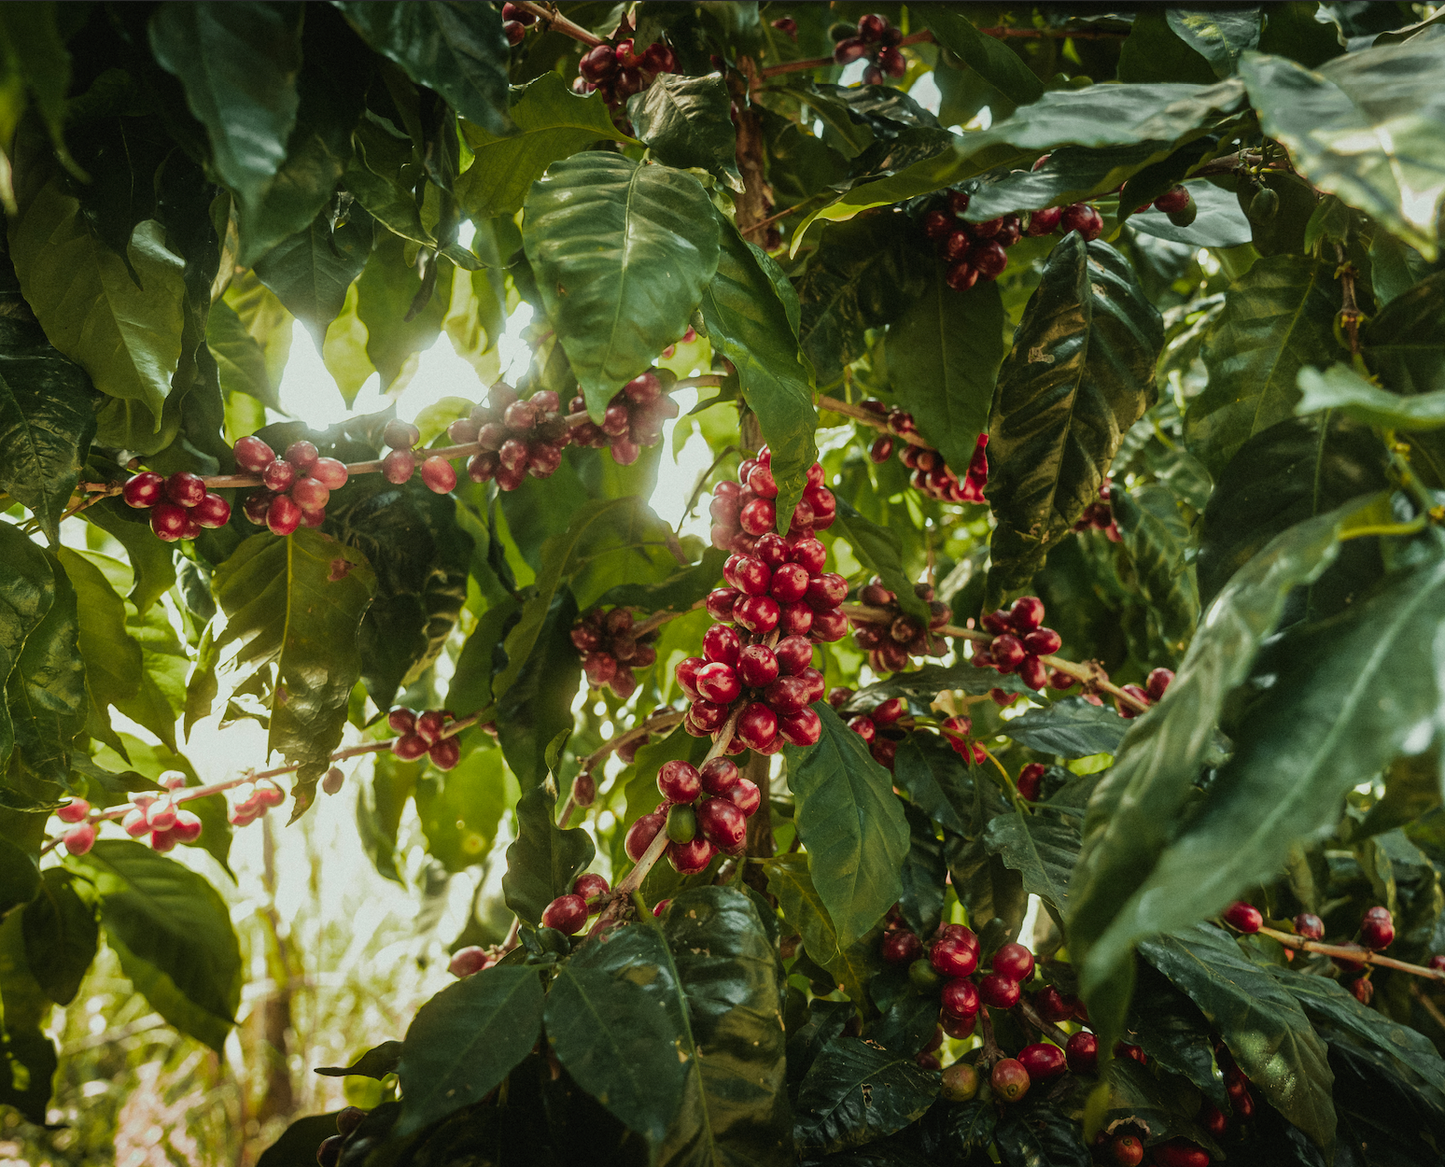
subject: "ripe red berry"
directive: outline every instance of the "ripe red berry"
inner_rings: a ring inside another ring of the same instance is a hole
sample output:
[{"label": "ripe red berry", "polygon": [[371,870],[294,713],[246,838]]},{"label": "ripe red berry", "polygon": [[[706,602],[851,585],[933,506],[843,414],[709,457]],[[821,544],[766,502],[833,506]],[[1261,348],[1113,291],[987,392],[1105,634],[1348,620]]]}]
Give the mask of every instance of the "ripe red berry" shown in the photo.
[{"label": "ripe red berry", "polygon": [[726,790],[722,796],[727,798],[731,801],[747,816],[754,814],[760,805],[761,799],[761,793],[757,785],[747,778],[742,778]]},{"label": "ripe red berry", "polygon": [[150,511],[150,525],[155,535],[163,541],[174,542],[184,537],[190,520],[185,508],[171,502],[162,502],[155,505]]},{"label": "ripe red berry", "polygon": [[1222,1138],[1228,1133],[1229,1125],[1229,1118],[1212,1103],[1205,1101],[1200,1113],[1200,1121],[1207,1133],[1217,1140]]},{"label": "ripe red berry", "polygon": [[1148,1065],[1148,1057],[1140,1046],[1120,1041],[1115,1044],[1114,1053],[1116,1057],[1127,1057],[1143,1065]]},{"label": "ripe red berry", "polygon": [[974,286],[978,281],[979,273],[966,258],[961,259],[950,265],[945,274],[945,283],[952,289],[956,291],[964,291]]},{"label": "ripe red berry", "polygon": [[[461,949],[452,955],[448,968],[453,975],[462,978],[470,976],[485,969],[491,962],[485,950],[477,946],[471,946]],[[338,1126],[340,1122],[340,1116],[338,1116]]]},{"label": "ripe red berry", "polygon": [[1035,994],[1033,1001],[1034,1007],[1045,1020],[1056,1023],[1070,1019],[1073,1015],[1073,1007],[1054,986],[1048,985]]},{"label": "ripe red berry", "polygon": [[71,824],[77,823],[85,819],[91,810],[90,804],[85,799],[75,798],[55,810],[55,815],[61,822]]},{"label": "ripe red berry", "polygon": [[1132,1134],[1116,1134],[1110,1142],[1110,1151],[1114,1163],[1119,1167],[1137,1167],[1142,1162],[1144,1151],[1143,1144],[1137,1136]]},{"label": "ripe red berry", "polygon": [[62,835],[62,841],[68,853],[72,855],[81,855],[87,853],[93,845],[96,837],[96,827],[92,824],[85,822],[72,827]]},{"label": "ripe red berry", "polygon": [[1034,969],[1034,957],[1027,947],[1015,942],[1002,945],[993,955],[991,966],[995,973],[1021,983],[1031,979]]},{"label": "ripe red berry", "polygon": [[388,421],[382,432],[382,440],[385,445],[397,450],[411,449],[420,439],[420,432],[415,425],[404,422],[399,419],[393,419]]},{"label": "ripe red berry", "polygon": [[629,829],[626,835],[624,844],[627,855],[634,862],[639,862],[664,826],[666,819],[666,811],[659,811],[640,817]]},{"label": "ripe red berry", "polygon": [[317,459],[310,468],[309,475],[312,479],[319,482],[330,490],[337,490],[346,483],[349,476],[349,472],[345,464],[336,459],[325,457]]},{"label": "ripe red berry", "polygon": [[990,973],[982,978],[979,987],[980,997],[984,1004],[997,1009],[1009,1009],[1016,1006],[1021,996],[1020,985],[1018,981],[999,973]]},{"label": "ripe red berry", "polygon": [[741,694],[742,686],[734,669],[727,664],[719,662],[710,662],[697,671],[694,684],[699,694],[704,700],[723,705],[729,705]]},{"label": "ripe red berry", "polygon": [[696,799],[701,791],[700,775],[696,768],[684,760],[672,760],[663,764],[658,773],[657,784],[662,796],[671,803],[691,803]]},{"label": "ripe red berry", "polygon": [[1061,638],[1055,630],[1044,628],[1039,628],[1024,635],[1023,640],[1024,647],[1029,653],[1037,655],[1050,655],[1059,651],[1062,643]]},{"label": "ripe red berry", "polygon": [[410,449],[393,449],[383,460],[382,472],[387,481],[395,485],[401,485],[409,481],[415,469],[416,458]]},{"label": "ripe red berry", "polygon": [[1032,762],[1021,768],[1016,782],[1016,786],[1020,797],[1028,801],[1037,801],[1041,792],[1042,781],[1047,769],[1042,763]]},{"label": "ripe red berry", "polygon": [[1248,934],[1256,933],[1262,925],[1263,919],[1262,915],[1258,909],[1242,901],[1235,901],[1222,914],[1224,921],[1241,932]]},{"label": "ripe red berry", "polygon": [[1048,1081],[1063,1075],[1067,1069],[1065,1050],[1051,1043],[1041,1042],[1027,1046],[1018,1053],[1017,1059],[1027,1070],[1032,1080],[1039,1081]]},{"label": "ripe red berry", "polygon": [[778,734],[787,742],[795,746],[806,747],[816,744],[820,740],[822,727],[820,717],[813,709],[805,707],[795,712],[781,715],[778,720]]},{"label": "ripe red berry", "polygon": [[239,438],[235,444],[233,452],[238,469],[244,472],[261,473],[275,458],[275,452],[265,441],[252,435]]},{"label": "ripe red berry", "polygon": [[207,493],[191,511],[191,516],[202,528],[215,529],[225,526],[229,522],[231,514],[231,506],[223,496]]},{"label": "ripe red berry", "polygon": [[880,951],[882,958],[887,963],[900,966],[910,964],[923,955],[923,943],[916,934],[906,929],[899,929],[884,934]]},{"label": "ripe red berry", "polygon": [[302,512],[298,504],[287,495],[280,494],[273,497],[267,508],[266,521],[268,528],[277,536],[288,536],[301,524]]},{"label": "ripe red berry", "polygon": [[699,834],[689,842],[684,843],[670,842],[666,851],[669,862],[675,870],[684,875],[696,874],[704,870],[716,854],[718,849],[715,845]]},{"label": "ripe red berry", "polygon": [[990,1080],[994,1090],[1002,1101],[1010,1103],[1019,1101],[1028,1092],[1031,1082],[1027,1069],[1017,1059],[1005,1058],[994,1064]]},{"label": "ripe red berry", "polygon": [[578,876],[573,885],[572,892],[587,901],[606,895],[611,890],[608,881],[598,873],[587,872]]},{"label": "ripe red berry", "polygon": [[1367,948],[1378,951],[1388,947],[1395,938],[1395,929],[1391,918],[1368,917],[1362,921],[1360,932],[1361,943]]},{"label": "ripe red berry", "polygon": [[390,728],[400,734],[410,733],[415,729],[417,717],[413,711],[404,707],[395,707],[387,714],[387,722]]},{"label": "ripe red berry", "polygon": [[1156,1167],[1209,1167],[1211,1158],[1207,1151],[1188,1141],[1181,1138],[1153,1146],[1152,1153]]},{"label": "ripe red berry", "polygon": [[744,845],[746,840],[746,815],[728,799],[715,797],[703,800],[697,807],[698,827],[705,838],[726,853],[734,853]]},{"label": "ripe red berry", "polygon": [[741,638],[735,629],[723,624],[711,626],[704,635],[702,644],[705,661],[721,663],[726,666],[735,666],[738,662],[742,646]]},{"label": "ripe red berry", "polygon": [[754,702],[747,705],[739,716],[736,731],[738,737],[747,748],[760,751],[766,749],[772,742],[777,732],[777,716],[771,708],[761,703]]},{"label": "ripe red berry", "polygon": [[559,930],[569,935],[574,934],[585,924],[588,914],[586,902],[581,896],[569,893],[556,898],[544,910],[541,917],[542,926]]},{"label": "ripe red berry", "polygon": [[1097,1039],[1093,1033],[1082,1030],[1071,1035],[1066,1043],[1065,1050],[1068,1066],[1074,1073],[1094,1073],[1097,1069]]},{"label": "ripe red berry", "polygon": [[1429,969],[1439,972],[1445,972],[1445,954],[1436,954],[1431,956],[1428,965]]},{"label": "ripe red berry", "polygon": [[1025,232],[1028,236],[1035,237],[1051,234],[1058,228],[1064,207],[1050,207],[1031,212]]},{"label": "ripe red berry", "polygon": [[706,600],[706,609],[713,620],[724,621],[732,619],[734,606],[741,594],[736,588],[728,587],[711,591]]},{"label": "ripe red berry", "polygon": [[161,475],[148,471],[137,474],[128,481],[122,491],[123,500],[130,506],[138,509],[152,507],[165,498],[165,480]]},{"label": "ripe red berry", "polygon": [[1004,633],[995,637],[989,648],[989,653],[1000,672],[1011,673],[1017,670],[1028,654],[1021,641],[1011,633]]},{"label": "ripe red berry", "polygon": [[1309,913],[1300,913],[1294,919],[1293,924],[1295,933],[1306,939],[1316,941],[1323,940],[1325,933],[1325,925],[1319,916]]},{"label": "ripe red berry", "polygon": [[966,977],[956,977],[947,981],[940,992],[940,1004],[945,1014],[952,1017],[962,1019],[974,1017],[979,1012],[980,1002],[978,990],[972,981]]},{"label": "ripe red berry", "polygon": [[976,945],[970,945],[961,940],[945,938],[939,940],[934,944],[929,956],[930,963],[935,970],[944,976],[954,978],[968,977],[978,968],[978,950]]},{"label": "ripe red berry", "polygon": [[740,773],[737,765],[729,759],[720,757],[708,761],[699,771],[701,789],[711,795],[723,795],[739,782]]},{"label": "ripe red berry", "polygon": [[394,755],[403,761],[415,761],[425,755],[428,751],[428,743],[416,733],[408,733],[399,737],[392,742],[391,749]]},{"label": "ripe red berry", "polygon": [[461,759],[461,749],[459,741],[454,737],[441,739],[430,746],[428,752],[431,763],[439,769],[446,771],[453,769],[458,765]]},{"label": "ripe red berry", "polygon": [[1151,670],[1146,680],[1145,689],[1151,699],[1156,702],[1163,697],[1174,676],[1174,671],[1162,667]]},{"label": "ripe red berry", "polygon": [[457,480],[456,472],[448,460],[439,456],[433,455],[425,460],[421,466],[421,476],[424,483],[434,493],[443,494],[448,493],[455,488]]}]

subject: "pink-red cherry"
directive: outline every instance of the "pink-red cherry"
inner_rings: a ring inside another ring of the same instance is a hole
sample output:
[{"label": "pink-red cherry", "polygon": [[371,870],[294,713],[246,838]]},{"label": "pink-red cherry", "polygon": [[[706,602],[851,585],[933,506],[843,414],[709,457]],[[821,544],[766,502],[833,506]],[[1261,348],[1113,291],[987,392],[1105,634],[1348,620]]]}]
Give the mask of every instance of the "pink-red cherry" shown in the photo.
[{"label": "pink-red cherry", "polygon": [[1034,969],[1034,956],[1026,946],[1015,942],[1002,945],[993,955],[991,965],[994,972],[1020,983],[1027,981],[1032,977]]},{"label": "pink-red cherry", "polygon": [[980,1002],[978,990],[972,981],[966,977],[956,977],[948,980],[940,991],[940,1004],[946,1015],[961,1019],[974,1017],[979,1012]]},{"label": "pink-red cherry", "polygon": [[130,507],[139,509],[153,507],[165,497],[165,480],[161,475],[148,471],[139,473],[126,482],[122,492],[123,499]]},{"label": "pink-red cherry", "polygon": [[1250,934],[1258,932],[1263,922],[1263,917],[1259,910],[1251,905],[1242,901],[1237,901],[1228,906],[1222,914],[1225,921],[1237,930],[1243,933]]},{"label": "pink-red cherry", "polygon": [[984,1004],[997,1009],[1009,1009],[1016,1006],[1021,996],[1020,984],[1016,979],[994,972],[982,977],[979,986],[980,997]]},{"label": "pink-red cherry", "polygon": [[640,861],[666,823],[666,811],[660,811],[641,816],[628,830],[624,844],[627,855],[634,863]]},{"label": "pink-red cherry", "polygon": [[704,837],[726,853],[733,853],[742,847],[746,840],[746,815],[728,799],[715,797],[703,800],[698,806],[697,813],[698,827]]},{"label": "pink-red cherry", "polygon": [[728,758],[720,757],[708,761],[699,771],[701,789],[710,795],[723,795],[739,782],[740,772],[736,764]]},{"label": "pink-red cherry", "polygon": [[1029,1073],[1031,1079],[1035,1081],[1048,1081],[1063,1075],[1067,1070],[1066,1052],[1058,1046],[1050,1043],[1041,1042],[1027,1046],[1018,1053],[1017,1058]]},{"label": "pink-red cherry", "polygon": [[934,944],[929,957],[932,967],[941,974],[947,977],[957,978],[970,976],[978,968],[978,949],[960,940],[948,939],[941,939]]},{"label": "pink-red cherry", "polygon": [[1016,1059],[1006,1058],[995,1063],[990,1079],[994,1090],[1001,1100],[1007,1103],[1017,1102],[1028,1092],[1031,1082],[1030,1075],[1022,1063]]},{"label": "pink-red cherry", "polygon": [[1322,941],[1325,934],[1325,927],[1321,918],[1311,913],[1300,913],[1294,918],[1293,923],[1295,933],[1303,938],[1314,941]]},{"label": "pink-red cherry", "polygon": [[691,803],[697,798],[701,791],[700,775],[696,768],[684,760],[672,760],[663,764],[659,770],[657,784],[660,792],[665,799],[672,803]]},{"label": "pink-red cherry", "polygon": [[923,945],[919,937],[908,929],[899,929],[885,934],[881,946],[880,953],[884,961],[890,964],[903,966],[911,963],[923,955]]},{"label": "pink-red cherry", "polygon": [[727,798],[742,811],[745,816],[750,816],[756,812],[760,805],[761,799],[761,793],[757,785],[747,778],[740,778],[737,782],[727,789],[722,796]]},{"label": "pink-red cherry", "polygon": [[555,929],[569,935],[574,934],[585,924],[588,914],[586,902],[581,896],[574,894],[566,894],[556,898],[544,909],[541,919],[542,926]]}]

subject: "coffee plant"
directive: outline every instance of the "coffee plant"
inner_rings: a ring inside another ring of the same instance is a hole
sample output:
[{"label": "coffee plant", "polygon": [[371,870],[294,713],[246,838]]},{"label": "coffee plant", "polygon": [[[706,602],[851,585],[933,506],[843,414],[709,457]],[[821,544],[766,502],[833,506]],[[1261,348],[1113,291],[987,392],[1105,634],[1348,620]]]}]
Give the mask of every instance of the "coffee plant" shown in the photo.
[{"label": "coffee plant", "polygon": [[[414,803],[431,868],[476,880],[470,922],[434,947],[455,978],[399,1031],[356,1035],[356,1064],[317,1072],[378,1079],[376,1106],[296,1119],[261,1165],[685,1164],[690,1165],[1429,1165],[1445,1155],[1445,260],[1445,15],[1428,3],[1276,3],[1222,7],[811,3],[335,3],[0,5],[4,60],[0,349],[0,759],[0,1100],[43,1133],[59,1056],[50,1032],[104,944],[156,1014],[218,1052],[235,1026],[245,977],[236,931],[216,886],[235,831],[358,785],[359,847],[397,879],[398,825]],[[373,377],[392,406],[316,432],[288,414],[277,385],[299,321],[349,404]],[[206,717],[264,725],[270,752],[203,786],[185,756],[187,734]],[[442,334],[478,371],[476,394],[397,417],[420,355]],[[712,451],[677,530],[648,509],[667,435]],[[497,342],[523,303],[530,364],[503,379]]]}]

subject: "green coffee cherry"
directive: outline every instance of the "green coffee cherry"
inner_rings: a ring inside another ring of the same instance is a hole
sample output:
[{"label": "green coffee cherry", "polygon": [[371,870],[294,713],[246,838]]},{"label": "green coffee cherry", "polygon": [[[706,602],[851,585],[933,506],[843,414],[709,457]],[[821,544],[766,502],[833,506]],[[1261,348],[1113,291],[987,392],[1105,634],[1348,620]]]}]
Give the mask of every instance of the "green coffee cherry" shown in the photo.
[{"label": "green coffee cherry", "polygon": [[1193,224],[1197,216],[1197,204],[1190,194],[1187,203],[1180,209],[1167,211],[1167,216],[1171,223],[1177,227],[1185,228]]},{"label": "green coffee cherry", "polygon": [[1261,187],[1255,194],[1250,202],[1247,214],[1251,222],[1262,225],[1267,224],[1275,218],[1280,201],[1278,193],[1269,187]]},{"label": "green coffee cherry", "polygon": [[926,992],[935,991],[945,978],[933,968],[928,958],[924,957],[913,962],[909,967],[908,973],[910,981],[916,988]]},{"label": "green coffee cherry", "polygon": [[697,823],[696,814],[692,805],[673,805],[668,812],[666,823],[666,829],[669,839],[673,842],[681,844],[689,843],[695,838],[697,831]]}]

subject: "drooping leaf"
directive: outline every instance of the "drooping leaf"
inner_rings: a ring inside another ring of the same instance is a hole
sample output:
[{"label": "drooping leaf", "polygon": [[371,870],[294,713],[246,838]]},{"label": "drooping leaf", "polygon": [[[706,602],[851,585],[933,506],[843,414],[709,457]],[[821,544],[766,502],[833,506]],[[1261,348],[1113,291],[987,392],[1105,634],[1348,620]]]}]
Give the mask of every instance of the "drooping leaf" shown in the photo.
[{"label": "drooping leaf", "polygon": [[217,604],[227,617],[227,626],[215,644],[230,653],[232,669],[252,671],[274,664],[278,670],[272,698],[268,745],[299,765],[293,814],[300,814],[311,802],[316,781],[327,768],[345,725],[348,700],[362,670],[357,631],[375,589],[375,575],[361,552],[304,527],[285,539],[263,533],[247,538],[215,572],[212,585]]},{"label": "drooping leaf", "polygon": [[357,0],[332,0],[371,47],[403,68],[413,81],[437,91],[460,115],[493,134],[506,131],[508,45],[502,33],[500,13],[490,6],[446,0],[422,5],[377,5]]},{"label": "drooping leaf", "polygon": [[925,706],[938,693],[946,689],[956,690],[980,697],[995,687],[1011,693],[1023,693],[1027,688],[1015,674],[1000,674],[994,670],[975,667],[965,663],[951,666],[927,664],[916,670],[897,674],[859,690],[852,701],[845,708],[863,710],[896,696],[924,701]]},{"label": "drooping leaf", "polygon": [[893,1134],[919,1118],[937,1095],[940,1080],[936,1072],[919,1067],[912,1053],[899,1053],[877,1048],[857,1038],[841,1035],[828,1044],[818,1055],[798,1091],[795,1137],[802,1148],[813,1151],[835,1152]]},{"label": "drooping leaf", "polygon": [[872,944],[866,939],[840,946],[836,930],[812,879],[807,855],[794,854],[778,857],[768,864],[768,892],[777,898],[784,920],[801,935],[808,956],[832,975],[841,989],[856,1001],[860,1001],[877,964]]},{"label": "drooping leaf", "polygon": [[93,873],[108,943],[120,959],[122,969],[155,1010],[175,1027],[220,1051],[234,1022],[243,976],[240,950],[225,901],[200,875],[134,841],[101,839],[79,862]]},{"label": "drooping leaf", "polygon": [[0,1002],[5,1010],[0,1025],[0,1103],[14,1107],[29,1121],[38,1125],[45,1124],[58,1062],[55,1043],[43,1032],[51,1014],[52,1002],[27,966],[22,912],[12,912],[0,925]]},{"label": "drooping leaf", "polygon": [[1065,912],[1069,878],[1079,852],[1080,830],[1077,820],[1059,817],[1049,811],[1027,816],[1014,812],[992,818],[984,834],[985,845],[991,853],[997,854],[1008,867],[1021,873],[1025,890],[1040,897],[1056,914]]},{"label": "drooping leaf", "polygon": [[999,367],[1005,355],[1003,305],[996,282],[981,283],[962,293],[945,285],[943,264],[935,263],[929,288],[889,330],[886,353],[888,377],[899,404],[911,413],[923,437],[942,453],[946,462],[961,478],[973,455],[978,436],[986,431]]},{"label": "drooping leaf", "polygon": [[543,910],[558,896],[568,893],[576,876],[587,868],[596,853],[590,834],[581,828],[559,829],[555,820],[556,795],[541,783],[525,792],[516,807],[517,837],[507,850],[507,873],[502,879],[507,906],[530,924],[539,925]]},{"label": "drooping leaf", "polygon": [[1342,364],[1336,364],[1323,372],[1307,367],[1301,369],[1298,378],[1301,397],[1296,409],[1302,415],[1321,410],[1338,409],[1356,420],[1375,427],[1413,431],[1426,431],[1445,427],[1445,390],[1414,396],[1403,396],[1378,388]]},{"label": "drooping leaf", "polygon": [[[25,300],[34,311],[50,343],[85,370],[97,390],[122,402],[135,402],[150,413],[149,430],[160,432],[162,406],[171,392],[171,379],[180,361],[184,289],[181,258],[167,248],[162,224],[150,219],[137,225],[129,243],[129,262],[143,284],[137,287],[124,260],[91,234],[75,199],[62,194],[52,181],[36,193],[21,216],[9,218],[10,249]],[[125,445],[102,427],[98,437],[104,444]]]},{"label": "drooping leaf", "polygon": [[730,116],[731,99],[721,73],[697,77],[661,73],[650,87],[628,100],[628,114],[638,137],[659,161],[681,169],[696,168],[707,170],[737,192],[744,188],[737,169],[735,131]]},{"label": "drooping leaf", "polygon": [[1150,605],[1150,621],[1156,624],[1161,637],[1174,651],[1182,650],[1193,633],[1199,614],[1199,598],[1195,578],[1185,557],[1190,545],[1190,529],[1183,519],[1174,492],[1161,484],[1143,484],[1128,492],[1120,487],[1112,489],[1110,499],[1113,516],[1132,560],[1141,594]]},{"label": "drooping leaf", "polygon": [[159,65],[180,79],[190,110],[207,129],[215,171],[248,211],[260,205],[286,158],[287,142],[295,123],[299,102],[296,83],[302,62],[302,10],[294,6],[242,0],[232,4],[199,7],[176,2],[159,5],[149,23],[149,43]]},{"label": "drooping leaf", "polygon": [[1084,757],[1099,754],[1112,754],[1118,749],[1129,724],[1112,708],[1093,705],[1080,697],[1066,697],[1044,708],[1031,709],[1020,716],[1005,722],[1000,731],[1027,748],[1068,757]]},{"label": "drooping leaf", "polygon": [[41,888],[41,877],[34,861],[15,843],[4,837],[0,837],[0,876],[4,877],[0,885],[0,918],[7,914],[11,909],[30,901]]},{"label": "drooping leaf", "polygon": [[922,10],[922,15],[938,42],[958,56],[966,65],[1019,105],[1026,105],[1039,99],[1044,93],[1043,85],[1020,57],[1009,48],[1007,42],[982,34],[959,12],[944,6],[930,6]]},{"label": "drooping leaf", "polygon": [[1283,57],[1246,52],[1238,66],[1265,133],[1281,142],[1290,152],[1293,165],[1317,188],[1337,195],[1433,261],[1437,253],[1436,218],[1440,202],[1440,174],[1445,154],[1437,129],[1445,113],[1445,97],[1435,82],[1445,64],[1445,44],[1437,38],[1423,38],[1349,54],[1310,70]]},{"label": "drooping leaf", "polygon": [[516,132],[496,134],[468,120],[460,126],[475,160],[457,182],[457,197],[470,216],[480,219],[513,214],[521,208],[533,182],[537,181],[554,162],[572,155],[599,140],[628,141],[627,137],[612,123],[600,94],[585,96],[573,94],[561,77],[549,71],[512,93],[510,115]]},{"label": "drooping leaf", "polygon": [[77,595],[78,639],[80,653],[87,663],[86,674],[90,692],[100,708],[125,701],[139,693],[143,666],[142,648],[127,629],[125,604],[100,568],[88,556],[62,547],[56,555]]},{"label": "drooping leaf", "polygon": [[[383,231],[354,287],[356,298],[355,318],[361,324],[365,358],[381,377],[381,390],[399,393],[414,373],[420,353],[434,342],[450,301],[455,268],[448,260],[436,259],[434,267],[435,281],[429,297],[424,297],[424,276],[405,260],[405,245],[401,237]],[[342,314],[328,332],[328,345],[347,321],[344,304]],[[355,389],[370,376],[371,368],[361,370]],[[425,301],[418,310],[419,297]]]},{"label": "drooping leaf", "polygon": [[798,344],[798,298],[774,260],[745,240],[732,225],[719,221],[720,245],[717,273],[702,294],[701,309],[711,344],[735,365],[743,398],[756,415],[772,456],[771,467],[779,488],[778,502],[779,526],[783,529],[806,484],[806,474],[818,456],[813,434],[817,426],[811,369]]},{"label": "drooping leaf", "polygon": [[[0,684],[7,684],[15,667],[19,663],[26,640],[48,613],[56,597],[56,589],[51,563],[37,545],[11,524],[0,524],[0,556],[8,567],[0,583]],[[0,702],[0,761],[7,761],[15,743],[15,729],[7,702]]]},{"label": "drooping leaf", "polygon": [[27,963],[32,974],[56,1004],[67,1005],[74,999],[83,978],[98,950],[99,926],[93,905],[77,891],[77,882],[83,891],[89,891],[86,884],[64,868],[52,867],[42,873],[40,893],[25,906],[22,922]]},{"label": "drooping leaf", "polygon": [[825,701],[813,705],[822,722],[822,736],[814,747],[785,747],[790,785],[797,803],[795,823],[809,855],[811,875],[838,933],[840,945],[846,946],[867,932],[897,899],[901,888],[898,872],[908,852],[910,832],[900,803],[892,793],[888,772],[871,757],[861,738],[848,729]]},{"label": "drooping leaf", "polygon": [[396,1071],[403,1047],[403,1042],[391,1040],[369,1049],[348,1066],[316,1067],[314,1073],[329,1077],[362,1076],[369,1077],[379,1081]]},{"label": "drooping leaf", "polygon": [[11,319],[0,324],[0,488],[35,514],[52,545],[58,542],[59,520],[78,481],[83,459],[94,433],[97,395],[83,369],[51,347],[40,330]]},{"label": "drooping leaf", "polygon": [[898,744],[895,757],[894,774],[896,784],[933,822],[946,830],[959,834],[967,832],[973,799],[973,794],[965,763],[957,753],[928,735],[910,733]]},{"label": "drooping leaf", "polygon": [[353,217],[343,224],[333,224],[333,216],[324,210],[307,229],[283,240],[254,263],[255,274],[275,294],[290,313],[306,325],[319,347],[330,324],[341,313],[350,284],[362,273],[372,248],[372,227],[366,216]]},{"label": "drooping leaf", "polygon": [[594,420],[599,420],[608,401],[625,383],[642,372],[660,351],[683,334],[718,266],[719,228],[706,194],[693,176],[661,165],[641,166],[619,155],[586,151],[553,164],[531,190],[526,200],[523,240],[543,304],[580,385]]},{"label": "drooping leaf", "polygon": [[930,935],[941,917],[944,906],[947,868],[944,850],[929,815],[915,805],[907,804],[904,808],[910,831],[910,846],[907,859],[901,871],[902,889],[899,904],[905,920],[919,935]]},{"label": "drooping leaf", "polygon": [[1224,310],[1209,333],[1203,357],[1209,372],[1209,385],[1191,404],[1186,417],[1186,433],[1191,450],[1216,477],[1245,440],[1293,414],[1299,397],[1296,383],[1299,370],[1307,364],[1324,364],[1338,349],[1332,333],[1333,319],[1340,306],[1340,291],[1332,278],[1333,268],[1298,255],[1279,255],[1262,258],[1227,290]]},{"label": "drooping leaf", "polygon": [[539,1036],[545,997],[537,970],[524,966],[495,966],[465,978],[443,989],[418,1010],[402,1042],[397,1069],[405,1100],[396,1128],[399,1135],[414,1133],[466,1106],[482,1101],[532,1049]]},{"label": "drooping leaf", "polygon": [[848,542],[857,560],[882,580],[883,586],[895,594],[902,610],[925,621],[929,618],[928,607],[916,593],[903,565],[901,540],[898,534],[867,519],[844,499],[838,498],[835,530]]},{"label": "drooping leaf", "polygon": [[1328,1146],[1334,1137],[1335,1117],[1331,1096],[1332,1077],[1325,1048],[1292,996],[1277,984],[1266,969],[1245,957],[1232,937],[1217,926],[1200,923],[1178,934],[1143,943],[1139,951],[1149,962],[1192,999],[1224,1041],[1246,1075],[1272,1105],[1322,1147]]},{"label": "drooping leaf", "polygon": [[1163,342],[1162,324],[1122,256],[1104,243],[1087,244],[1073,232],[1051,253],[1038,290],[1033,293],[1000,374],[991,430],[989,500],[998,522],[991,541],[990,593],[1022,587],[1042,565],[1049,549],[1067,534],[1086,506],[1097,499],[1099,489],[1125,432],[1157,398],[1153,369]]}]

